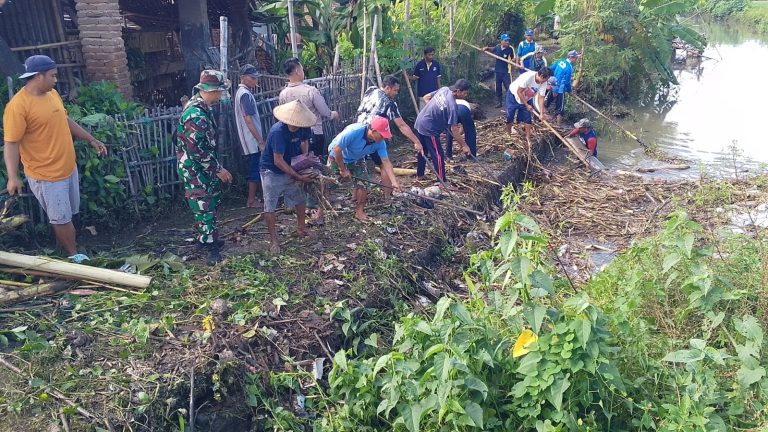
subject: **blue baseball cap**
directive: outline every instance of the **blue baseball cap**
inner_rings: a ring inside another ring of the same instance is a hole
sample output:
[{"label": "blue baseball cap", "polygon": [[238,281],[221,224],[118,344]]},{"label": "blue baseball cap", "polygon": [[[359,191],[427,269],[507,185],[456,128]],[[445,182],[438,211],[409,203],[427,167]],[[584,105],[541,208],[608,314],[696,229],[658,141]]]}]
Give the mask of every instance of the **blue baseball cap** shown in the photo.
[{"label": "blue baseball cap", "polygon": [[553,76],[548,79],[547,84],[553,87],[558,85],[558,81],[556,77]]},{"label": "blue baseball cap", "polygon": [[505,33],[503,34],[501,34],[499,38],[502,41],[509,41],[510,39],[509,35]]},{"label": "blue baseball cap", "polygon": [[574,50],[572,50],[568,52],[567,57],[581,57],[581,55],[578,51]]},{"label": "blue baseball cap", "polygon": [[534,34],[533,30],[530,29],[526,30],[525,35],[525,36],[529,36],[533,37],[534,35]]},{"label": "blue baseball cap", "polygon": [[18,77],[22,79],[31,77],[39,73],[43,73],[53,69],[57,68],[57,64],[49,57],[44,55],[34,55],[26,59],[25,64],[25,73]]}]

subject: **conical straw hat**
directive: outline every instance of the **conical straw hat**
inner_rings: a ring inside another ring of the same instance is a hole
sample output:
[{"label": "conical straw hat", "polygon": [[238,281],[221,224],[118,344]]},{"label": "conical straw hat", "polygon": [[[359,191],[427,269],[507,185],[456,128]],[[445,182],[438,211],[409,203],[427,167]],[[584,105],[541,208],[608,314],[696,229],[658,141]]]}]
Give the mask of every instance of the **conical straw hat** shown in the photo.
[{"label": "conical straw hat", "polygon": [[297,100],[275,107],[273,110],[273,114],[276,119],[286,124],[296,127],[305,128],[314,126],[317,121],[316,117],[301,101]]}]

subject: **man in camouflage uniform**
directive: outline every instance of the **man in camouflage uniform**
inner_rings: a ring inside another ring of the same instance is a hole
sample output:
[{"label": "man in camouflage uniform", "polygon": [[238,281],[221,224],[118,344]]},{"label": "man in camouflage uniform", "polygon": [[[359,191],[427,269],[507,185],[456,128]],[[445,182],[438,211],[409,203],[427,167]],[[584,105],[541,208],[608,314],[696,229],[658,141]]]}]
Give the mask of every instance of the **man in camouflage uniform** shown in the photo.
[{"label": "man in camouflage uniform", "polygon": [[194,216],[199,245],[208,250],[208,263],[212,265],[221,260],[220,250],[224,242],[219,239],[214,212],[220,202],[222,183],[230,183],[233,177],[219,162],[217,157],[216,132],[217,128],[211,106],[219,102],[223,93],[229,89],[229,83],[222,71],[206,70],[201,73],[200,82],[195,87],[195,93],[185,106],[176,132],[177,136],[176,146],[178,162],[178,173],[184,184],[186,198]]}]

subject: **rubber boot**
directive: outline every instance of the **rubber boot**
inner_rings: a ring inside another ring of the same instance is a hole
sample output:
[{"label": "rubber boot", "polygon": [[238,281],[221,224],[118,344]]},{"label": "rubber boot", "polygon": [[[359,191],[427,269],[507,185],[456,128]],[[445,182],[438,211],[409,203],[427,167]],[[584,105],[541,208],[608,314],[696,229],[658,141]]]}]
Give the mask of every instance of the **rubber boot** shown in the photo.
[{"label": "rubber boot", "polygon": [[217,264],[223,260],[223,258],[220,253],[221,247],[223,245],[223,241],[219,241],[206,245],[207,252],[207,256],[206,261],[208,265],[212,266]]}]

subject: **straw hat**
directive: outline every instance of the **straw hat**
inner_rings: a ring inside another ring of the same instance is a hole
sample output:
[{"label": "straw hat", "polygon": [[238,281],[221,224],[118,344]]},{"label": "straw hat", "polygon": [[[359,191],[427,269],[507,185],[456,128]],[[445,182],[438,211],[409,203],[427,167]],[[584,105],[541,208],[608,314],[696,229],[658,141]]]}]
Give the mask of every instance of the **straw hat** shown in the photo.
[{"label": "straw hat", "polygon": [[273,114],[276,119],[284,123],[295,127],[306,128],[314,126],[317,122],[316,117],[301,101],[297,100],[275,107],[273,110]]}]

